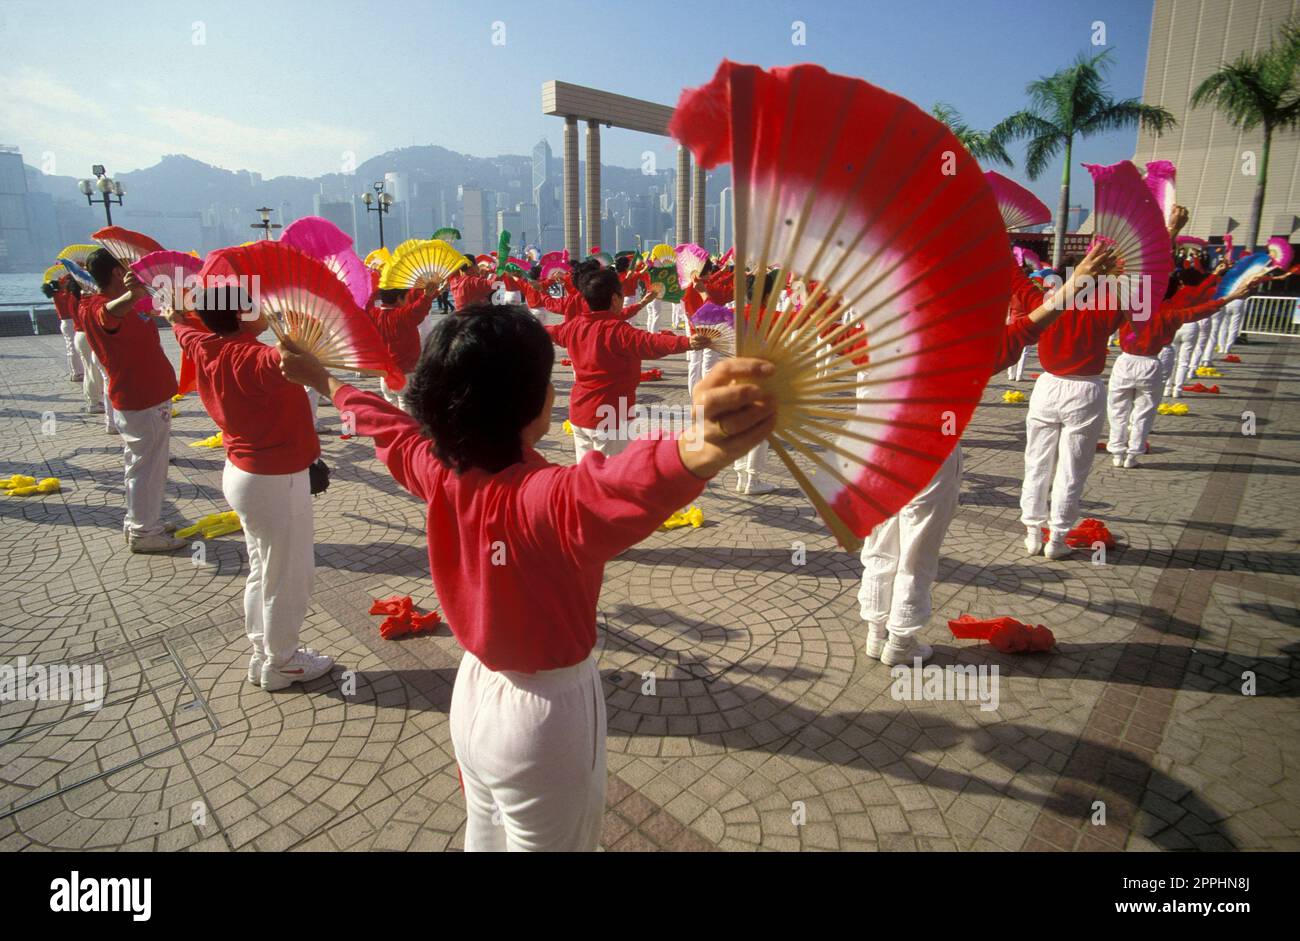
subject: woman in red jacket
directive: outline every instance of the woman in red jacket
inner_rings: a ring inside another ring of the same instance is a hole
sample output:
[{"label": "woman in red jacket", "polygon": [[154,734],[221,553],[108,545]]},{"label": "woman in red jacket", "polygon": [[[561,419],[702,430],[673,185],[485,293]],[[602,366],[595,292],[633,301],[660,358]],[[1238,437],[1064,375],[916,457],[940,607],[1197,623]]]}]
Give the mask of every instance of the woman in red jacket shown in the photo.
[{"label": "woman in red jacket", "polygon": [[652,533],[670,513],[699,495],[707,480],[772,432],[775,413],[753,381],[772,373],[772,365],[753,359],[728,359],[695,388],[695,423],[679,440],[641,438],[612,460],[597,455],[574,466],[550,465],[533,447],[549,430],[555,391],[550,379],[554,356],[550,337],[525,307],[482,304],[441,322],[430,337],[409,394],[412,416],[331,377],[316,359],[282,348],[285,376],[314,386],[356,417],[357,433],[375,438],[377,455],[399,484],[426,504],[430,570],[450,628],[465,651],[455,682],[450,711],[451,735],[466,797],[466,850],[595,850],[600,834],[606,784],[604,695],[595,657],[596,609],[606,561]]},{"label": "woman in red jacket", "polygon": [[628,443],[642,361],[707,347],[705,338],[649,333],[627,324],[619,278],[612,268],[604,268],[580,279],[580,291],[591,312],[569,318],[565,323],[544,327],[555,343],[568,349],[576,376],[570,394],[570,421],[572,425],[576,459],[579,463],[588,452],[597,451],[608,457],[620,452]]},{"label": "woman in red jacket", "polygon": [[196,369],[198,397],[221,431],[226,455],[221,487],[229,504],[239,514],[249,555],[249,570],[244,597],[246,634],[252,646],[247,676],[249,682],[271,691],[321,677],[332,669],[333,659],[299,645],[300,630],[310,604],[314,567],[314,521],[308,469],[321,453],[308,398],[302,386],[287,381],[281,373],[279,352],[256,338],[266,326],[264,319],[246,317],[253,307],[237,288],[215,287],[197,293],[195,312],[208,330],[189,324],[184,312],[169,315],[178,343]]}]

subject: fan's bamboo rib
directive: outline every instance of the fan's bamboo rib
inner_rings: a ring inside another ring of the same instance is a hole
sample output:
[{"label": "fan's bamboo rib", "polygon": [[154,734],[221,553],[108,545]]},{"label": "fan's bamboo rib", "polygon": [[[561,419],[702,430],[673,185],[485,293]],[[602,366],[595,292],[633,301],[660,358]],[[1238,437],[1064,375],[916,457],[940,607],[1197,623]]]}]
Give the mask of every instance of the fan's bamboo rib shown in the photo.
[{"label": "fan's bamboo rib", "polygon": [[[996,329],[992,328],[951,337],[943,340],[925,341],[925,345],[914,350],[906,351],[873,360],[871,366],[885,366],[906,361],[954,347],[959,347],[979,338],[992,338],[995,342],[999,331],[1005,329],[1005,325],[999,325]],[[829,359],[851,359],[853,342],[842,342],[830,350]],[[882,349],[923,332],[929,333],[930,324],[925,331],[917,330],[888,342],[882,341],[878,346]],[[990,342],[990,361],[995,350]],[[989,365],[991,371],[992,361]]]},{"label": "fan's bamboo rib", "polygon": [[[915,482],[907,479],[872,462],[866,460],[860,455],[843,447],[839,444],[801,427],[798,431],[799,436],[828,452],[835,454],[855,465],[870,469],[879,475],[905,489],[910,490],[915,486]],[[937,466],[947,459],[946,453],[943,459],[931,461]],[[795,436],[786,431],[785,437],[793,439]]]},{"label": "fan's bamboo rib", "polygon": [[770,445],[830,529],[840,546],[850,552],[856,552],[860,550],[863,540],[851,531],[844,521],[834,511],[799,467],[784,446],[774,438],[770,438]]},{"label": "fan's bamboo rib", "polygon": [[[913,449],[899,443],[876,438],[824,421],[809,419],[804,422],[805,425],[824,430],[827,434],[871,445],[878,448],[891,451],[931,463],[940,464],[947,458],[937,458],[931,454]],[[875,423],[896,427],[903,427],[902,423],[894,423],[879,419]],[[847,418],[849,422],[864,420],[861,415]],[[933,428],[924,430],[932,432]]]},{"label": "fan's bamboo rib", "polygon": [[[941,236],[956,220],[965,216],[967,210],[980,198],[981,192],[975,189],[964,204],[946,218],[945,223],[926,233],[920,242],[913,246],[912,255],[920,251],[931,241]],[[914,207],[909,215],[893,232],[895,242],[906,234],[942,191],[943,187],[936,187]],[[867,285],[855,296],[843,300],[842,307],[853,307],[908,261],[908,257],[900,257],[894,265],[881,272],[874,281]],[[847,284],[855,284],[876,262],[882,253],[878,252],[869,256],[848,280]],[[864,238],[867,231],[874,226],[876,218],[865,221],[853,243],[853,248]],[[829,283],[851,252],[846,252],[822,283]],[[942,137],[942,128],[936,128],[936,134],[924,149],[927,153]],[[966,251],[972,250],[970,244],[948,255],[949,260],[957,258]],[[895,297],[912,286],[909,285],[895,293]],[[892,302],[892,297],[884,300],[881,304]],[[882,201],[882,208],[889,201]]]},{"label": "fan's bamboo rib", "polygon": [[[844,97],[833,120],[834,125],[826,139],[829,143],[823,150],[818,167],[805,194],[802,207],[796,215],[792,232],[786,240],[785,258],[779,263],[778,272],[782,273],[792,270],[795,251],[802,237],[820,188],[824,185],[826,174],[835,150],[835,143],[840,137],[856,96],[856,86],[846,85]],[[849,200],[844,200],[838,213],[829,230],[821,248],[817,252],[818,257],[832,238],[839,222],[847,211]],[[771,337],[773,325],[779,318],[773,316],[767,326],[766,337]],[[774,300],[765,291],[760,305],[765,307]],[[781,280],[779,273],[773,284],[773,291]],[[789,114],[798,113],[792,110]]]},{"label": "fan's bamboo rib", "polygon": [[[828,360],[850,360],[862,354],[853,349],[864,337],[859,334],[849,333],[828,349],[820,343],[811,343],[802,348],[794,349],[786,359],[791,370],[811,371]],[[927,332],[946,321],[960,318],[983,305],[972,305],[956,309],[936,320],[915,324],[910,330],[885,340],[872,339],[874,335],[869,329],[865,336],[868,350],[902,342],[919,333]],[[976,336],[997,335],[998,328],[991,327],[987,330],[968,334],[949,341],[923,346],[915,350],[897,354],[889,358],[875,360],[872,365],[877,366],[890,364],[921,356],[950,345],[963,343]],[[862,313],[849,321],[849,329],[861,322],[867,315]]]},{"label": "fan's bamboo rib", "polygon": [[[835,467],[819,454],[813,451],[802,441],[797,438],[787,436],[786,440],[798,453],[817,466],[868,505],[884,519],[892,515],[873,497],[864,490],[855,482],[848,479]],[[874,466],[864,462],[858,461],[859,466],[875,471]]]},{"label": "fan's bamboo rib", "polygon": [[[858,183],[851,192],[841,203],[841,208],[829,230],[807,266],[809,272],[816,271],[822,256],[828,249],[840,224],[860,189],[865,186],[880,150],[895,125],[900,121],[906,104],[899,101],[884,129],[876,138],[876,144],[869,159],[860,171]],[[833,281],[870,230],[874,228],[893,198],[880,201],[870,215],[863,221],[856,234],[843,249],[840,257],[823,278],[819,279],[818,288],[804,306],[813,305],[824,291],[824,286]],[[870,256],[870,263],[874,263],[880,257],[878,252]],[[794,250],[792,241],[791,256]]]},{"label": "fan's bamboo rib", "polygon": [[[765,282],[768,259],[770,255],[776,226],[776,219],[781,201],[782,184],[779,175],[769,175],[769,199],[763,237],[755,270],[755,283],[760,286],[757,302],[754,306],[758,320],[758,329],[761,329],[766,299]],[[778,149],[776,167],[786,167],[786,158],[793,143],[793,121],[783,121]],[[792,73],[785,114],[793,114],[801,82],[800,72]]]}]

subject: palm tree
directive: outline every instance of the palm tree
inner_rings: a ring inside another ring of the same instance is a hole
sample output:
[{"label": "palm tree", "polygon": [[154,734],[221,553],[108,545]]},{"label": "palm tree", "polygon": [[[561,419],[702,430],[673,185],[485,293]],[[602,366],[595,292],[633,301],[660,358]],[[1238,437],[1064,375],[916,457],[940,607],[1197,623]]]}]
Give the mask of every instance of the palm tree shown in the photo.
[{"label": "palm tree", "polygon": [[1176,125],[1174,115],[1162,107],[1144,104],[1138,99],[1113,100],[1106,92],[1104,77],[1111,49],[1090,58],[1082,53],[1069,67],[1031,82],[1026,89],[1030,102],[1030,107],[1009,116],[991,131],[992,140],[1001,145],[1017,139],[1028,139],[1025,168],[1030,180],[1037,179],[1057,155],[1064,150],[1064,162],[1053,249],[1053,264],[1060,265],[1068,212],[1073,145],[1076,137],[1086,138],[1094,134],[1138,126],[1157,135]]},{"label": "palm tree", "polygon": [[931,109],[931,115],[948,127],[971,156],[982,163],[1012,167],[1012,162],[1004,147],[992,140],[988,132],[974,130],[965,124],[959,112],[950,105],[939,101]]},{"label": "palm tree", "polygon": [[1260,54],[1243,53],[1232,63],[1223,65],[1199,84],[1191,99],[1191,106],[1212,105],[1222,112],[1230,124],[1246,133],[1262,126],[1263,140],[1247,232],[1247,250],[1253,253],[1257,244],[1265,195],[1272,138],[1276,131],[1300,127],[1300,20],[1293,20],[1282,27],[1280,39]]}]

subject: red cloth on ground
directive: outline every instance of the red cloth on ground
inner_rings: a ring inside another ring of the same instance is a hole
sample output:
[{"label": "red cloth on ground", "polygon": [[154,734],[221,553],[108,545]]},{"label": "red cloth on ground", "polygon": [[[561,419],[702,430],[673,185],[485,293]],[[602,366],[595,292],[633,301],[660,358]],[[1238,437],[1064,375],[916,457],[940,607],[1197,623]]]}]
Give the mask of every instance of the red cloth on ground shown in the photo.
[{"label": "red cloth on ground", "polygon": [[[1068,532],[1065,538],[1065,544],[1072,547],[1090,549],[1095,542],[1101,542],[1109,549],[1115,548],[1116,542],[1112,534],[1103,522],[1094,518],[1086,518],[1077,526]],[[1051,532],[1046,528],[1041,528],[1045,539],[1049,538]]]},{"label": "red cloth on ground", "polygon": [[978,619],[969,614],[962,614],[958,619],[948,621],[950,630],[955,638],[988,640],[992,646],[1004,653],[1029,652],[1047,652],[1055,645],[1054,633],[1043,625],[1031,626],[1006,616],[984,619]]},{"label": "red cloth on ground", "polygon": [[412,597],[408,596],[393,596],[387,599],[374,600],[369,613],[388,615],[379,627],[380,635],[386,639],[432,631],[441,620],[440,616],[435,610],[422,614],[414,613]]}]

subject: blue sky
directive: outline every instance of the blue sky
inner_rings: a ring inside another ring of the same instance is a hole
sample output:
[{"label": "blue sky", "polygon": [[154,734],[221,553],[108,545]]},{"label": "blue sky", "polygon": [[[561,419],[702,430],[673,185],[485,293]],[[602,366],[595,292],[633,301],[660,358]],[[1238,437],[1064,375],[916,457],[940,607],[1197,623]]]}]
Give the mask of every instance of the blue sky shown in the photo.
[{"label": "blue sky", "polygon": [[[706,82],[722,57],[769,66],[809,61],[877,83],[927,108],[939,99],[955,106],[972,126],[986,128],[1024,104],[1024,84],[1066,64],[1079,52],[1092,51],[1093,23],[1102,21],[1114,61],[1109,86],[1116,97],[1141,96],[1152,7],[1142,0],[1051,0],[1036,4],[990,0],[752,0],[671,4],[546,2],[353,2],[281,0],[134,1],[95,7],[82,2],[3,0],[0,4],[0,143],[20,146],[27,162],[52,172],[83,176],[93,161],[107,164],[111,174],[148,166],[167,153],[184,153],[226,168],[309,176],[341,170],[393,147],[432,143],[479,156],[527,152],[544,135],[559,152],[561,122],[540,113],[540,84],[554,78],[671,104],[682,88]],[[648,148],[668,162],[674,145],[664,139],[617,130],[602,135],[603,162],[636,167]],[[1135,131],[1092,138],[1076,151],[1076,159],[1105,163],[1133,156]],[[1054,206],[1060,163],[1031,186]],[[805,45],[795,45],[796,22],[804,23]],[[105,23],[102,30],[88,28],[93,16]]]}]

